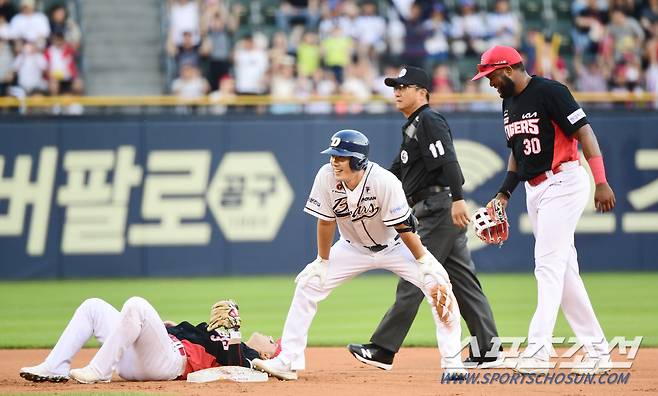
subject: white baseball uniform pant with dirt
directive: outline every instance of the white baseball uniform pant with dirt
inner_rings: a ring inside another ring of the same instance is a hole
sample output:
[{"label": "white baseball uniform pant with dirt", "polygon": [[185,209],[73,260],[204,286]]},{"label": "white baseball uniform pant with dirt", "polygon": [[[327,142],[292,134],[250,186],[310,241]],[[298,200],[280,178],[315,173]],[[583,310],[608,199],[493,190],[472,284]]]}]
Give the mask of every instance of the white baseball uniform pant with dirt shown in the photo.
[{"label": "white baseball uniform pant with dirt", "polygon": [[[297,285],[282,334],[282,351],[279,356],[283,362],[290,365],[292,370],[303,370],[305,366],[304,351],[307,345],[307,334],[316,313],[318,303],[328,297],[332,290],[352,278],[368,270],[379,269],[389,270],[420,288],[424,293],[429,303],[436,326],[436,336],[441,356],[442,368],[463,368],[460,354],[461,346],[461,334],[460,313],[456,301],[452,295],[454,305],[445,323],[440,321],[428,291],[419,279],[418,265],[410,251],[401,242],[376,253],[362,247],[353,245],[341,238],[331,248],[326,280],[322,286],[316,276],[304,287]],[[449,279],[447,274],[441,267],[445,279]],[[436,284],[428,284],[429,288],[436,287]]]},{"label": "white baseball uniform pant with dirt", "polygon": [[563,167],[563,171],[550,177],[542,183],[534,187],[525,182],[528,214],[536,241],[534,250],[535,262],[534,272],[537,282],[537,307],[529,327],[528,346],[521,356],[533,356],[546,361],[553,350],[551,341],[558,311],[561,306],[565,316],[575,335],[581,340],[595,347],[587,352],[590,357],[599,357],[608,355],[608,344],[593,309],[583,282],[580,276],[574,239],[575,229],[589,198],[590,187],[588,174],[578,162],[573,162]]},{"label": "white baseball uniform pant with dirt", "polygon": [[104,378],[109,378],[115,369],[120,376],[127,380],[173,380],[184,371],[186,360],[168,334],[164,325],[157,312],[144,298],[132,297],[126,301],[120,312],[103,300],[96,298],[87,299],[78,307],[69,323],[45,361],[46,365],[51,372],[62,375],[68,375],[71,360],[89,339],[94,336],[103,344],[89,364]]}]

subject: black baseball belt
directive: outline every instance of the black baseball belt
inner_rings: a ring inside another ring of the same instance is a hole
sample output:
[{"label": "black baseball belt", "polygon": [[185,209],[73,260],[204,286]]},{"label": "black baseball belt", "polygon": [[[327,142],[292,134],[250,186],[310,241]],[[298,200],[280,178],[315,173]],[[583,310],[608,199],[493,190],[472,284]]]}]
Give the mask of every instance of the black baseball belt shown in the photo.
[{"label": "black baseball belt", "polygon": [[430,186],[420,190],[411,195],[407,197],[407,201],[410,207],[413,207],[417,203],[422,201],[437,193],[450,190],[449,187],[440,186]]},{"label": "black baseball belt", "polygon": [[[377,245],[367,246],[362,246],[367,249],[368,249],[372,252],[374,252],[376,253],[381,251],[388,247],[388,245],[387,245],[375,244]],[[400,235],[399,234],[394,237],[394,241],[397,241],[400,237]],[[351,244],[351,242],[350,240],[346,240],[347,242]]]}]

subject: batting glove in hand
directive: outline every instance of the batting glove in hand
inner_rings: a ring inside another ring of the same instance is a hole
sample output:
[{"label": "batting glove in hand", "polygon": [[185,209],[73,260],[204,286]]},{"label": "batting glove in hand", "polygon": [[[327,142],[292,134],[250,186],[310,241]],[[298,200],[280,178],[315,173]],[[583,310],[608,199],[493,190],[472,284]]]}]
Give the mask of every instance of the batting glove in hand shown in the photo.
[{"label": "batting glove in hand", "polygon": [[473,222],[475,226],[476,235],[484,242],[488,244],[496,244],[500,246],[508,239],[509,233],[509,225],[504,206],[499,199],[494,198],[484,207],[477,210],[473,216]]},{"label": "batting glove in hand", "polygon": [[296,277],[295,282],[301,287],[306,287],[308,283],[312,279],[317,277],[319,282],[320,287],[323,287],[325,282],[328,268],[329,261],[322,258],[319,255],[315,260],[307,265]]},{"label": "batting glove in hand", "polygon": [[419,267],[419,281],[428,288],[434,285],[449,284],[449,279],[445,270],[435,257],[431,253],[427,252],[422,257],[417,260]]},{"label": "batting glove in hand", "polygon": [[241,320],[239,312],[239,308],[236,302],[230,299],[228,300],[221,300],[215,303],[211,309],[209,324],[207,328],[208,331],[212,331],[218,329],[228,330],[231,329],[239,329],[241,324]]}]

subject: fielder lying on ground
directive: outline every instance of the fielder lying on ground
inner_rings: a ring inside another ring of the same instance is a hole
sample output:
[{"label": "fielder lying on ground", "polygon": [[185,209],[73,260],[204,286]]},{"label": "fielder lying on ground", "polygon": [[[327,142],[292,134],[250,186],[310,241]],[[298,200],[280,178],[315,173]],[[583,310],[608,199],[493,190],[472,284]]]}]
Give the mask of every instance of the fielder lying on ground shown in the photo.
[{"label": "fielder lying on ground", "polygon": [[[234,366],[251,367],[251,361],[256,358],[267,359],[276,356],[279,347],[272,337],[254,332],[247,342],[242,343],[239,329],[241,320],[237,304],[230,300],[219,301],[211,307],[210,324],[201,323],[196,326],[184,321],[177,325],[170,321],[163,322],[151,304],[141,297],[131,297],[124,304],[120,312],[102,299],[94,298],[86,300],[78,307],[69,323],[45,361],[36,366],[21,368],[20,376],[33,382],[64,382],[71,378],[83,383],[110,382],[114,370],[123,379],[133,381],[168,380],[185,379],[189,373],[207,368],[221,366]],[[86,367],[78,369],[70,369],[70,361],[91,337],[95,336],[103,345]]]}]

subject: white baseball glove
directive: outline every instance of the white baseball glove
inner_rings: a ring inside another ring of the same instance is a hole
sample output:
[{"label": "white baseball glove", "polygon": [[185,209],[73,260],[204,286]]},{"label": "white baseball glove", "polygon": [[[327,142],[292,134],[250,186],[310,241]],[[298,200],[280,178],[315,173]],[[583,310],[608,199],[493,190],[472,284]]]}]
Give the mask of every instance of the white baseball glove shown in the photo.
[{"label": "white baseball glove", "polygon": [[315,260],[307,265],[304,270],[299,273],[295,279],[295,283],[296,283],[301,287],[306,287],[308,283],[312,279],[317,277],[320,287],[323,287],[325,282],[328,268],[329,261],[322,258],[319,255]]}]

